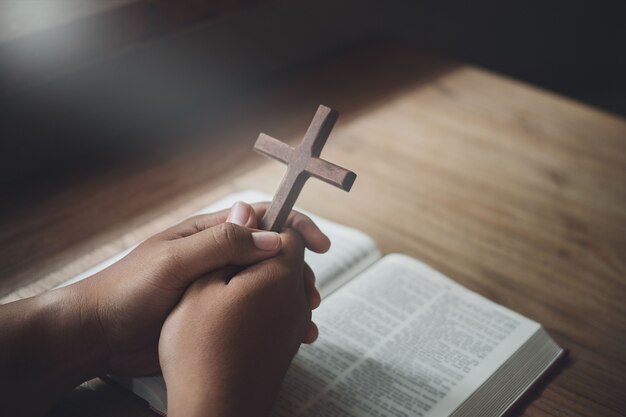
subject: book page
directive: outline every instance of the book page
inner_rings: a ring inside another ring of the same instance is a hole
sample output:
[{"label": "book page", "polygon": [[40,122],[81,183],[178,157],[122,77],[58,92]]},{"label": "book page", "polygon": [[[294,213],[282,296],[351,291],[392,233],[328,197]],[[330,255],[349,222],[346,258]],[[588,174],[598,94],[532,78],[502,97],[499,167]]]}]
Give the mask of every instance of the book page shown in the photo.
[{"label": "book page", "polygon": [[420,262],[402,255],[391,255],[384,258],[330,296],[313,315],[320,329],[320,337],[316,343],[301,348],[287,374],[273,416],[444,416],[450,414],[541,327],[537,324],[464,288]]}]

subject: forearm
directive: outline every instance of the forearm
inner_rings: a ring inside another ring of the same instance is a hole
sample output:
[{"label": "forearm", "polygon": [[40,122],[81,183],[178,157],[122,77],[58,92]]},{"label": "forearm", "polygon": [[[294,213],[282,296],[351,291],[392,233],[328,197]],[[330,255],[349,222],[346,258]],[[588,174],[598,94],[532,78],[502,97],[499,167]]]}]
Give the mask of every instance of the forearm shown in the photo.
[{"label": "forearm", "polygon": [[[0,306],[0,389],[0,401],[4,410],[15,416],[23,415],[30,416],[41,415],[55,403],[60,397],[82,382],[103,373],[103,354],[104,350],[100,343],[99,327],[96,316],[90,313],[89,304],[82,299],[83,295],[79,286],[71,286],[31,298]],[[32,401],[33,394],[37,396],[37,401]]]}]

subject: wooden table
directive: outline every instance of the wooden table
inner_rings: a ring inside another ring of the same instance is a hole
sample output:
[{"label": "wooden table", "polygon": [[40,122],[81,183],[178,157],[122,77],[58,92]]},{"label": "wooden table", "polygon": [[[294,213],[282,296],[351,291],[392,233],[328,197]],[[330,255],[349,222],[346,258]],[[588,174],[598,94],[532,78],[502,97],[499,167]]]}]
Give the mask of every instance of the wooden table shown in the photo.
[{"label": "wooden table", "polygon": [[[285,168],[250,152],[259,130],[293,143],[300,140],[319,102],[341,110],[342,114],[322,156],[356,171],[360,175],[350,195],[310,180],[297,205],[372,235],[384,253],[401,252],[419,258],[469,288],[544,324],[560,345],[571,350],[569,361],[516,412],[521,416],[617,416],[626,414],[626,176],[626,122],[619,118],[486,71],[396,47],[378,46],[354,49],[343,56],[289,76],[227,103],[202,136],[202,140],[182,148],[163,149],[97,177],[83,179],[36,205],[3,216],[0,221],[2,291],[4,301],[38,293],[233,190],[253,187],[272,193]],[[98,409],[98,415],[150,415],[132,398],[110,386],[76,392],[74,399],[58,409],[54,415],[79,415],[87,409]]]}]

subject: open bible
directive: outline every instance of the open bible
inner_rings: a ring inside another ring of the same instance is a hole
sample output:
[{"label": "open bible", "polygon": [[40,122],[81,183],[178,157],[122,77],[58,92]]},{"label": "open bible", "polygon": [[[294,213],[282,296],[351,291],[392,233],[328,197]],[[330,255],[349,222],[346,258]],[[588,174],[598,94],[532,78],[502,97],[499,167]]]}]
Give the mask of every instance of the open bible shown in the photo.
[{"label": "open bible", "polygon": [[[506,413],[565,353],[539,324],[485,298],[469,290],[417,260],[404,255],[393,254],[382,257],[373,240],[360,231],[310,215],[333,242],[330,251],[321,255],[306,251],[305,258],[315,273],[323,302],[313,315],[321,335],[314,344],[301,346],[286,376],[272,414],[277,417],[298,416],[500,416]],[[157,411],[166,414],[166,386],[161,376],[137,378],[112,378],[144,399]],[[251,202],[269,200],[269,196],[256,191],[234,193],[201,211],[211,212],[230,207],[236,201]],[[123,257],[131,248],[69,280],[64,285],[83,279]]]}]

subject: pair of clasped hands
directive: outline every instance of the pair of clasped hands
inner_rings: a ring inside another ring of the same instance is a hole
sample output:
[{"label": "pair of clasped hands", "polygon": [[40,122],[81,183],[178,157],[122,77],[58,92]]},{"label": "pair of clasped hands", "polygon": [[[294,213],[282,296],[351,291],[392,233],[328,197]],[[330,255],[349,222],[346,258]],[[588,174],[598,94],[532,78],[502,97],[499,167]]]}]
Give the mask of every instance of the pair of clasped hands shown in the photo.
[{"label": "pair of clasped hands", "polygon": [[330,241],[307,216],[293,211],[281,233],[257,230],[257,219],[262,217],[268,205],[236,203],[230,210],[191,218],[146,240],[122,260],[86,280],[39,296],[2,306],[0,317],[5,324],[8,317],[20,317],[8,331],[16,335],[15,341],[27,345],[46,343],[48,351],[41,358],[32,358],[26,373],[18,364],[28,360],[28,351],[7,352],[16,356],[13,381],[7,389],[14,390],[22,382],[31,396],[37,367],[45,370],[35,384],[51,397],[28,415],[36,415],[53,405],[55,398],[86,379],[105,374],[136,376],[162,372],[168,388],[168,416],[260,416],[268,414],[287,369],[301,343],[312,343],[319,333],[311,318],[311,311],[321,304],[313,273],[304,260],[304,247],[319,253],[329,250]]}]

